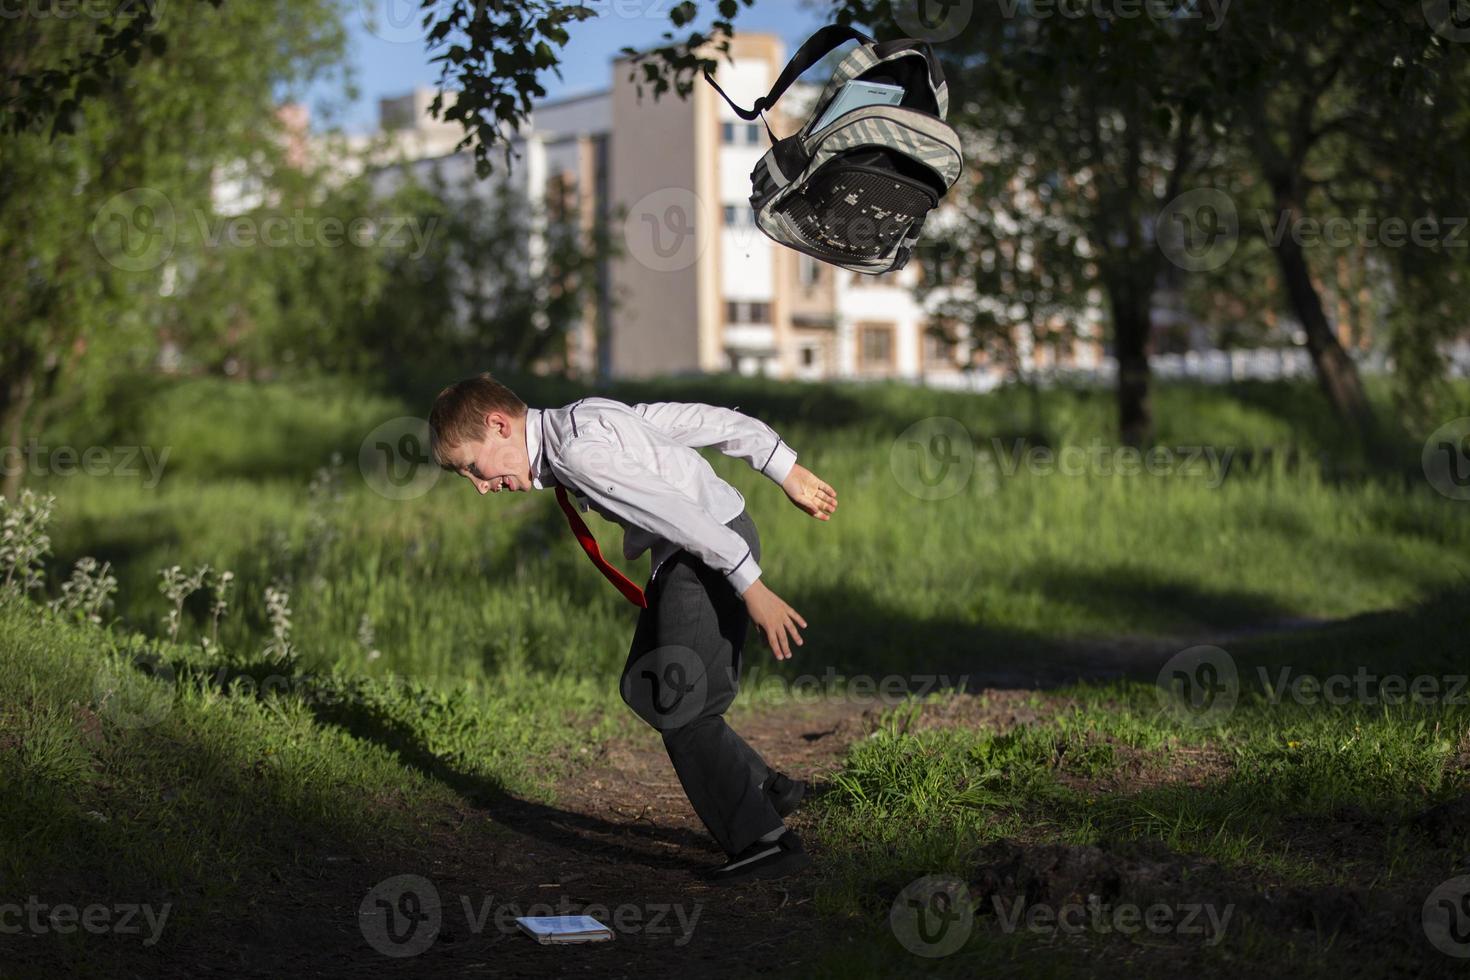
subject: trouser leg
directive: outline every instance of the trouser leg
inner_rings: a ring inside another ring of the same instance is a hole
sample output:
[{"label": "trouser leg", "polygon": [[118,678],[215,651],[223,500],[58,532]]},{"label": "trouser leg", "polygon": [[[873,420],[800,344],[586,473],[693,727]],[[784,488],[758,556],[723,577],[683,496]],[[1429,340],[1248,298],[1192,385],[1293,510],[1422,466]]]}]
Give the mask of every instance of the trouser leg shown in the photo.
[{"label": "trouser leg", "polygon": [[[721,717],[738,692],[741,656],[749,619],[744,604],[724,577],[682,551],[668,560],[647,592],[649,605],[641,614],[621,683],[624,700],[646,721],[661,732],[673,767],[694,809],[722,849],[732,855],[784,824],[762,787],[772,770],[760,756]],[[739,518],[730,525],[752,539],[755,534],[753,524]]]}]

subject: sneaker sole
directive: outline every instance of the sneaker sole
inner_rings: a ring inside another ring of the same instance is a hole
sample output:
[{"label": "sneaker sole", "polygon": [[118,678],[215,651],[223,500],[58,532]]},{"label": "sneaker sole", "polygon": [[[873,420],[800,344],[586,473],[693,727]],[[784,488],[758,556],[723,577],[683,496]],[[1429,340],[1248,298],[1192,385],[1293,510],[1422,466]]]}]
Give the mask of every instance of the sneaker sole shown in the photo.
[{"label": "sneaker sole", "polygon": [[751,881],[784,877],[807,867],[811,864],[811,857],[804,851],[789,852],[783,858],[762,863],[755,863],[744,869],[723,874],[712,873],[706,878],[709,884],[719,886]]}]

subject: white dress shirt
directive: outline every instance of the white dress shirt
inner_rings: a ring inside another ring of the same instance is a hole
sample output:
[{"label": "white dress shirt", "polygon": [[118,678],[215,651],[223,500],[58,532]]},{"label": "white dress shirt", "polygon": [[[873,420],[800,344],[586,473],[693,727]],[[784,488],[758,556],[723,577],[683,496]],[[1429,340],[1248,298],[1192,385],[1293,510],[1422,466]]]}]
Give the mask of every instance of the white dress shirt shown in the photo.
[{"label": "white dress shirt", "polygon": [[724,525],[742,512],[745,502],[739,491],[718,476],[696,448],[712,446],[728,456],[742,459],[780,486],[798,458],[770,426],[735,410],[698,403],[656,402],[631,405],[607,397],[588,397],[561,408],[527,409],[526,438],[533,486],[537,489],[561,485],[571,492],[580,511],[591,509],[624,527],[623,554],[630,561],[651,547],[652,575],[668,557],[682,548],[724,575],[740,595],[760,576],[760,567],[742,536]]}]

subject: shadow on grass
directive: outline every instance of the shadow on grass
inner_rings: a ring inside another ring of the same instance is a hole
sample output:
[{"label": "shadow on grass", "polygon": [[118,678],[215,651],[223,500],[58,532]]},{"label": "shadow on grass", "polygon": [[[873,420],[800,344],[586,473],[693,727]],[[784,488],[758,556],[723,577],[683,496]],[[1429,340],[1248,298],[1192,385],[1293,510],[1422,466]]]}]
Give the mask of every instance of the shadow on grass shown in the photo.
[{"label": "shadow on grass", "polygon": [[[335,727],[389,750],[405,765],[450,788],[469,804],[484,811],[499,824],[555,846],[575,849],[600,858],[662,869],[689,869],[689,863],[666,850],[669,845],[714,851],[709,838],[686,830],[641,822],[617,823],[514,796],[499,779],[463,769],[431,751],[411,727],[366,704],[350,701],[336,704],[312,703],[312,709],[319,723]],[[651,846],[644,848],[618,842],[629,837]]]},{"label": "shadow on grass", "polygon": [[[916,691],[927,674],[967,678],[967,689],[996,688],[1048,689],[1081,681],[1137,677],[1150,679],[1161,664],[1182,648],[1180,639],[1145,634],[1162,626],[1181,634],[1263,627],[1275,623],[1296,628],[1289,611],[1266,596],[1243,592],[1206,590],[1121,569],[1091,572],[1057,568],[1038,572],[1031,584],[1041,591],[1067,594],[1072,602],[1095,613],[1127,616],[1139,622],[1139,631],[1115,636],[1063,638],[995,627],[954,616],[916,616],[884,603],[881,597],[836,587],[803,590],[791,598],[809,624],[805,645],[781,673],[807,674],[830,669],[850,677],[879,673],[904,677]],[[753,655],[764,650],[756,641],[747,641],[746,663],[764,663]]]}]

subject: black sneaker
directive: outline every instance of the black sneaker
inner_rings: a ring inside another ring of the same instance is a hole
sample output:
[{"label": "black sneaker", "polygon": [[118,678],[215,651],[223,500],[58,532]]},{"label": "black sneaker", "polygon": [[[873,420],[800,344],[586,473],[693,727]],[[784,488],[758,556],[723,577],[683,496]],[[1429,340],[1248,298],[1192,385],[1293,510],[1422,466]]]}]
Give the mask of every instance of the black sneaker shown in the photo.
[{"label": "black sneaker", "polygon": [[725,865],[708,873],[706,877],[711,884],[719,885],[761,879],[783,877],[811,864],[800,837],[793,831],[789,830],[773,842],[756,841],[728,861]]},{"label": "black sneaker", "polygon": [[773,772],[764,786],[765,792],[770,795],[772,804],[778,815],[784,818],[794,811],[808,794],[809,785],[806,781],[794,780],[779,772]]}]

